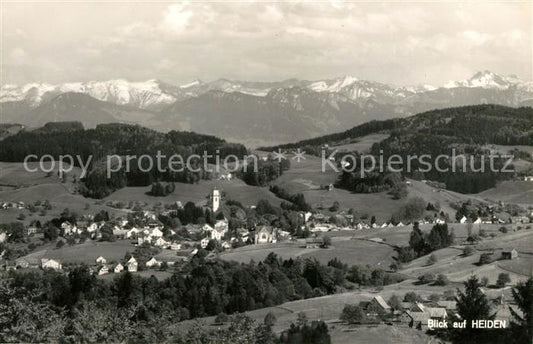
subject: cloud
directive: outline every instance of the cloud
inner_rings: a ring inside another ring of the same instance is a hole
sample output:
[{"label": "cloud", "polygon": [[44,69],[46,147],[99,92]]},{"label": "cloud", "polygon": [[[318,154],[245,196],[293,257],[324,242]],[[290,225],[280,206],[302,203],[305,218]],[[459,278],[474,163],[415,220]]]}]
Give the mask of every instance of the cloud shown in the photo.
[{"label": "cloud", "polygon": [[176,4],[169,6],[164,16],[164,21],[167,26],[172,30],[176,32],[181,32],[185,29],[194,13],[190,10],[186,10],[185,6]]},{"label": "cloud", "polygon": [[[36,10],[5,3],[4,55],[8,56],[18,48],[32,56],[39,56],[30,69],[9,65],[5,74],[7,81],[19,83],[32,81],[32,73],[53,82],[124,77],[131,79],[159,78],[171,82],[179,83],[198,78],[209,80],[221,77],[237,79],[272,80],[294,77],[312,79],[348,74],[368,79],[399,84],[420,83],[442,84],[451,79],[464,79],[478,70],[490,69],[502,74],[516,74],[525,79],[531,79],[531,3],[501,3],[407,2],[403,3],[289,2],[270,3],[258,2],[185,2],[173,4],[89,4],[66,6],[43,5]],[[23,35],[14,28],[24,27]]]}]

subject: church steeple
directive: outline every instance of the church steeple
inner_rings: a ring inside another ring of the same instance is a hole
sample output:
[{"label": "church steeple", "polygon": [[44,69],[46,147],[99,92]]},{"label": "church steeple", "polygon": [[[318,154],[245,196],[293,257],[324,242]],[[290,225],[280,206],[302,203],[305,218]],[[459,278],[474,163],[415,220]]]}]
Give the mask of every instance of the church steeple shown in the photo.
[{"label": "church steeple", "polygon": [[220,194],[219,190],[215,187],[212,192],[211,198],[212,204],[212,211],[215,212],[219,209],[220,203]]}]

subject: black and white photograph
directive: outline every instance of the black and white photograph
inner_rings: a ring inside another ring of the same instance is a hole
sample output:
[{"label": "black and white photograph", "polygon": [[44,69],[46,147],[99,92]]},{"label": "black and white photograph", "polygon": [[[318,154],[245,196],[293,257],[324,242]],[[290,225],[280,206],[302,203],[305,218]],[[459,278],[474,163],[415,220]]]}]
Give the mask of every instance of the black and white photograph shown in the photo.
[{"label": "black and white photograph", "polygon": [[0,0],[0,343],[345,344],[533,344],[533,2],[529,0],[43,0]]}]

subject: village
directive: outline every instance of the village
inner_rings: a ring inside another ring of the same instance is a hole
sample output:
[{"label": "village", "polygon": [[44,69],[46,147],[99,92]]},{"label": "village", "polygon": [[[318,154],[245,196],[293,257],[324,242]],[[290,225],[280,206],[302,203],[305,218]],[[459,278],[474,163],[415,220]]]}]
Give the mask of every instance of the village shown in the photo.
[{"label": "village", "polygon": [[[157,269],[171,267],[178,263],[187,261],[201,250],[206,250],[209,259],[215,257],[214,252],[221,252],[247,245],[275,244],[279,242],[300,242],[307,249],[327,248],[331,240],[327,233],[379,229],[389,229],[393,230],[408,226],[412,227],[412,223],[392,222],[377,223],[375,218],[354,220],[354,215],[346,211],[341,211],[330,216],[318,211],[299,212],[301,229],[307,239],[299,239],[290,233],[270,225],[258,225],[253,228],[238,227],[230,231],[229,221],[221,210],[221,191],[214,187],[208,198],[206,209],[218,215],[212,227],[209,223],[199,224],[188,223],[180,228],[169,228],[158,219],[159,215],[173,215],[184,208],[180,201],[159,213],[149,210],[138,211],[132,224],[125,216],[103,220],[89,214],[85,214],[75,221],[71,222],[67,220],[60,223],[58,237],[60,242],[81,243],[80,238],[99,241],[119,240],[131,242],[132,247],[152,247],[160,250],[173,251],[175,255],[167,255],[163,261],[151,256],[148,261],[142,262],[142,269]],[[98,256],[93,258],[91,270],[95,275],[104,275],[110,273],[120,273],[125,270],[132,272],[138,272],[140,262],[132,255],[127,260],[111,262],[106,256]],[[6,270],[21,268],[49,268],[62,271],[63,265],[59,259],[45,258],[20,257],[13,260],[4,260],[4,266]],[[516,216],[503,220],[495,215],[491,215],[484,218],[479,217],[470,223],[474,225],[489,224],[525,224],[530,222],[530,216]],[[417,221],[419,225],[432,224],[444,224],[451,219],[436,216],[432,218],[427,217]],[[38,222],[34,222],[24,230],[27,237],[42,234],[43,230]],[[24,202],[0,202],[0,209],[24,209],[28,207]],[[5,242],[10,235],[5,232],[0,232],[0,243]],[[469,221],[466,216],[462,216],[457,223],[465,224]],[[516,249],[501,254],[512,255],[512,259],[517,255]]]}]

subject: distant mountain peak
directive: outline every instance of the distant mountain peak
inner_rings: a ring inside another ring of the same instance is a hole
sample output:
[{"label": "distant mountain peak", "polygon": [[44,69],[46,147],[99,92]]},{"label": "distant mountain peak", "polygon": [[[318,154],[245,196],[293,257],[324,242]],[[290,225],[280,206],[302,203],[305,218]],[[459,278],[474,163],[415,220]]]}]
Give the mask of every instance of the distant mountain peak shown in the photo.
[{"label": "distant mountain peak", "polygon": [[443,87],[447,88],[466,87],[473,88],[498,89],[506,89],[512,86],[526,84],[515,75],[504,76],[488,70],[484,70],[476,72],[471,78],[465,80],[459,81],[450,81]]}]

